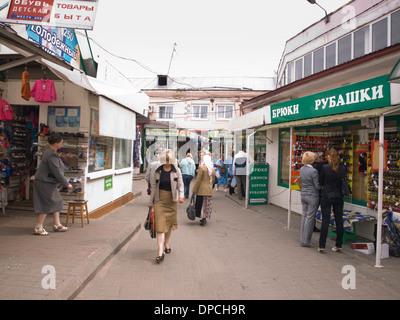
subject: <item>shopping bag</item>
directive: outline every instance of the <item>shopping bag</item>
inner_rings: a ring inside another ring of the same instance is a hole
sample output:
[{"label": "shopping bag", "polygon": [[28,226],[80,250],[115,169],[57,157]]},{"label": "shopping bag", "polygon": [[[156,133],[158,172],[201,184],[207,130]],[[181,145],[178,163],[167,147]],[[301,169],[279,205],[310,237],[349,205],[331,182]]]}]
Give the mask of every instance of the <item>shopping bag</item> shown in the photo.
[{"label": "shopping bag", "polygon": [[233,178],[232,178],[230,186],[233,188],[235,188],[237,184],[236,177],[237,176],[233,176]]},{"label": "shopping bag", "polygon": [[195,203],[195,194],[193,193],[188,207],[186,208],[187,216],[189,220],[195,220],[196,216]]}]

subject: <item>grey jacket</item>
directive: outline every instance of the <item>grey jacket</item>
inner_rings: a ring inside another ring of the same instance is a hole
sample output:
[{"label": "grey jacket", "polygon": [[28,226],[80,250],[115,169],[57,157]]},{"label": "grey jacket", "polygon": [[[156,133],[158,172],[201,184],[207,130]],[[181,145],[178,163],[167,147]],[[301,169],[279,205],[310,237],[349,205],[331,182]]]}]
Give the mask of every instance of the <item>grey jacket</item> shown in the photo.
[{"label": "grey jacket", "polygon": [[301,189],[301,196],[308,196],[319,197],[321,188],[319,181],[319,177],[318,172],[316,169],[311,166],[307,165],[304,165],[300,170],[300,177],[302,186]]},{"label": "grey jacket", "polygon": [[39,180],[54,184],[60,184],[66,187],[70,184],[64,175],[65,171],[65,167],[60,157],[57,152],[50,148],[47,148],[43,153],[42,160],[37,171],[35,175],[35,180]]},{"label": "grey jacket", "polygon": [[[178,202],[178,197],[184,198],[184,188],[181,171],[180,169],[172,165],[170,173],[171,186],[172,194],[172,199],[174,202]],[[159,187],[162,165],[160,165],[155,171],[153,176],[152,176],[150,181],[151,187],[152,192],[151,193],[149,202],[149,206],[153,206],[153,203],[159,201]]]}]

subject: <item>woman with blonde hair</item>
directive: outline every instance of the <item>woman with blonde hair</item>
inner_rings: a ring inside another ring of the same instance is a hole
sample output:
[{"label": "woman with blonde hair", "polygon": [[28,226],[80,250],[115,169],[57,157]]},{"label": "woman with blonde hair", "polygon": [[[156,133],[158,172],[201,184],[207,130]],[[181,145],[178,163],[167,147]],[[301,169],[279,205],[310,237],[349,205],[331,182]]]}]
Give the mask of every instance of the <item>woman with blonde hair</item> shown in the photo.
[{"label": "woman with blonde hair", "polygon": [[300,170],[301,189],[302,216],[300,234],[300,242],[301,246],[310,247],[312,246],[311,240],[315,223],[315,217],[319,204],[320,188],[318,172],[312,165],[315,159],[315,153],[307,151],[303,155],[302,160],[303,166]]},{"label": "woman with blonde hair", "polygon": [[177,219],[177,203],[184,203],[184,191],[181,171],[177,166],[175,157],[172,150],[166,149],[160,154],[159,159],[161,165],[156,169],[151,181],[151,190],[152,190],[149,202],[149,207],[154,207],[155,219],[155,225],[157,237],[158,249],[158,255],[156,258],[156,263],[161,263],[164,259],[165,253],[167,254],[171,253],[171,248],[169,244],[172,230],[176,230],[178,226]]},{"label": "woman with blonde hair", "polygon": [[337,235],[336,239],[336,243],[332,250],[336,252],[341,252],[343,240],[343,209],[344,203],[342,191],[342,181],[344,178],[346,173],[346,169],[340,162],[338,151],[335,149],[331,149],[328,154],[328,164],[322,166],[319,179],[320,184],[323,188],[321,194],[321,205],[322,221],[318,252],[323,253],[325,249],[326,241],[330,222],[331,210],[334,214]]}]

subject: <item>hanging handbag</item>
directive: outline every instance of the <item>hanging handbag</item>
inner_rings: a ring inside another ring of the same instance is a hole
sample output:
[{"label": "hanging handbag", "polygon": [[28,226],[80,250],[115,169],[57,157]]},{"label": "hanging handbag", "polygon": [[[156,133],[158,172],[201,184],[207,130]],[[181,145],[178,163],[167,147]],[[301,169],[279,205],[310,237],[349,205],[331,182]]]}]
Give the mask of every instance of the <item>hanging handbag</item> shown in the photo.
[{"label": "hanging handbag", "polygon": [[148,230],[152,239],[156,237],[155,224],[154,212],[152,208],[149,208],[148,216],[147,217],[144,226],[145,230]]},{"label": "hanging handbag", "polygon": [[350,188],[347,181],[344,178],[342,181],[342,194],[344,197],[348,197],[350,194]]},{"label": "hanging handbag", "polygon": [[188,207],[186,208],[187,216],[189,220],[195,220],[196,216],[195,203],[195,194],[193,193]]}]

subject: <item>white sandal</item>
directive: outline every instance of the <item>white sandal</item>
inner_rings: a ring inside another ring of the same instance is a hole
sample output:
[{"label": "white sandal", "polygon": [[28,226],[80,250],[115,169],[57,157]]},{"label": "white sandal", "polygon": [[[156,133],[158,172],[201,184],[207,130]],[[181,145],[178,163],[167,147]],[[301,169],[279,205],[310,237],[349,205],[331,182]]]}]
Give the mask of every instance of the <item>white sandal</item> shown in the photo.
[{"label": "white sandal", "polygon": [[60,224],[61,225],[55,226],[57,225],[53,225],[53,228],[54,232],[65,232],[69,229],[68,228]]},{"label": "white sandal", "polygon": [[44,236],[48,235],[48,233],[45,229],[41,228],[42,229],[35,228],[34,231],[34,235],[37,235]]}]

